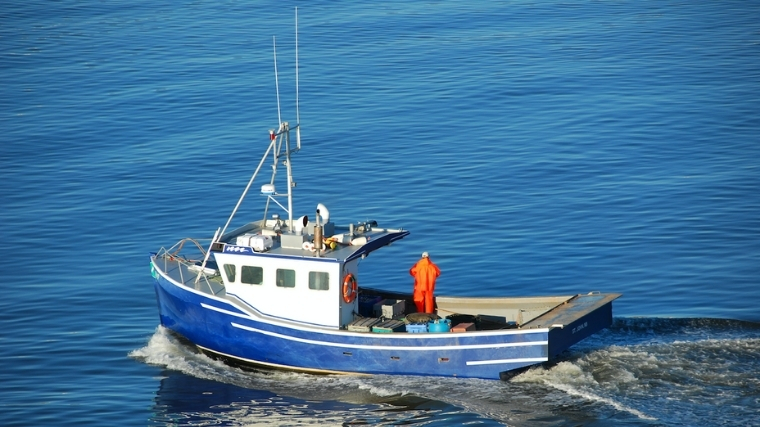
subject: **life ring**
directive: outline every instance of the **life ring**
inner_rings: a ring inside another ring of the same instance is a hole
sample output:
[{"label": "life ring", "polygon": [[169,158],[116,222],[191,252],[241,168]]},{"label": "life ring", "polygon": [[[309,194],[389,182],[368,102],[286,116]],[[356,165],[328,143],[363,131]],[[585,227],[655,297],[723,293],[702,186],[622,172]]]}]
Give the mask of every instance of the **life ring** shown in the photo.
[{"label": "life ring", "polygon": [[347,303],[352,303],[356,298],[358,291],[358,286],[357,281],[354,275],[349,272],[344,278],[342,292],[343,290],[343,300]]}]

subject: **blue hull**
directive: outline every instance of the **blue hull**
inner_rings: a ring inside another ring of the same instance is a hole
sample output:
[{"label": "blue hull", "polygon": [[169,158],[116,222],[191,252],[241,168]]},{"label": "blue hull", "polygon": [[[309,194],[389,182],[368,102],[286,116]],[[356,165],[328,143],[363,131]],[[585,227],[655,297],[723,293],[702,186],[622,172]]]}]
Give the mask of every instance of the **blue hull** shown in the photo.
[{"label": "blue hull", "polygon": [[161,325],[185,337],[203,350],[240,362],[271,367],[319,373],[389,374],[463,377],[499,379],[500,373],[515,370],[549,360],[549,329],[483,331],[464,334],[385,334],[350,332],[341,330],[327,330],[305,326],[290,326],[267,321],[248,315],[225,300],[179,286],[159,275],[155,285],[159,305]]}]

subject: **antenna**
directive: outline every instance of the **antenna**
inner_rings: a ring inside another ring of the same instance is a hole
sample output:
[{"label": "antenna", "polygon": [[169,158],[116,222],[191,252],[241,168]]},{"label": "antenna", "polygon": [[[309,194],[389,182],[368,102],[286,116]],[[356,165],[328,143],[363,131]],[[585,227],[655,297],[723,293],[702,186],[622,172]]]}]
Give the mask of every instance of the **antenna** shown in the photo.
[{"label": "antenna", "polygon": [[297,6],[295,9],[295,45],[296,67],[296,107],[297,121],[296,134],[297,150],[300,150],[301,146],[300,129],[300,119],[299,96],[299,85],[298,62],[298,21]]},{"label": "antenna", "polygon": [[276,41],[273,35],[273,40],[274,62],[275,71],[276,91],[277,99],[278,119],[278,123],[281,127],[282,122],[281,118],[280,105],[279,86],[278,79],[277,62],[276,55]]}]

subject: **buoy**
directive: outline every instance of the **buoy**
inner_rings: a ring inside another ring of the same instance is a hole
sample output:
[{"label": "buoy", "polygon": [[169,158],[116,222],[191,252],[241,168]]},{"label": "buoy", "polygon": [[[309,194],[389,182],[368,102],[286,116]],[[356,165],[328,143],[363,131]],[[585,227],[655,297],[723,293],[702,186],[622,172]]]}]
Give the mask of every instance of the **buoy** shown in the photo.
[{"label": "buoy", "polygon": [[350,241],[351,245],[359,246],[363,245],[367,243],[369,239],[367,237],[363,236],[361,237],[357,237]]},{"label": "buoy", "polygon": [[353,302],[357,296],[358,290],[358,286],[357,281],[354,275],[348,272],[344,278],[342,290],[343,296],[344,301],[349,304]]}]

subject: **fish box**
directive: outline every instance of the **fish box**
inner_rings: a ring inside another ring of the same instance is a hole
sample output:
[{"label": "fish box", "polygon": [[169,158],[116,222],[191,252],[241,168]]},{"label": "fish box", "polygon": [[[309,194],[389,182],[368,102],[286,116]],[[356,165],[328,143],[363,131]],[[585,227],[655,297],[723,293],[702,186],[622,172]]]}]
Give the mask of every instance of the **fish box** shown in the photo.
[{"label": "fish box", "polygon": [[253,234],[242,234],[244,235],[237,236],[235,244],[239,246],[250,246],[250,239],[255,236],[257,235]]},{"label": "fish box", "polygon": [[374,310],[374,305],[379,302],[383,300],[380,296],[359,295],[358,309],[359,315],[367,317],[373,316]]},{"label": "fish box", "polygon": [[373,326],[372,331],[376,333],[390,333],[403,331],[405,326],[403,322],[399,320],[387,320]]},{"label": "fish box", "polygon": [[347,329],[353,332],[370,332],[372,327],[380,322],[380,319],[376,318],[360,318],[362,319],[357,319],[348,324]]},{"label": "fish box", "polygon": [[424,333],[428,332],[428,325],[426,324],[407,324],[406,327],[406,332],[411,333]]},{"label": "fish box", "polygon": [[273,245],[273,241],[272,236],[266,235],[258,235],[250,238],[250,245],[254,251],[259,252],[263,252],[271,249]]},{"label": "fish box", "polygon": [[375,304],[373,312],[375,317],[382,317],[390,319],[404,314],[405,308],[405,301],[403,300],[385,299]]},{"label": "fish box", "polygon": [[459,323],[451,329],[451,332],[460,332],[475,331],[476,329],[474,323]]}]

